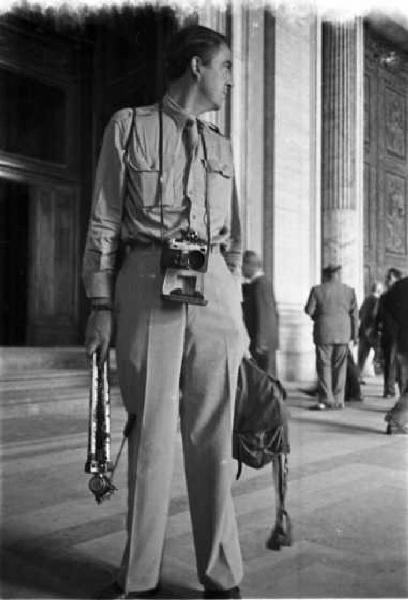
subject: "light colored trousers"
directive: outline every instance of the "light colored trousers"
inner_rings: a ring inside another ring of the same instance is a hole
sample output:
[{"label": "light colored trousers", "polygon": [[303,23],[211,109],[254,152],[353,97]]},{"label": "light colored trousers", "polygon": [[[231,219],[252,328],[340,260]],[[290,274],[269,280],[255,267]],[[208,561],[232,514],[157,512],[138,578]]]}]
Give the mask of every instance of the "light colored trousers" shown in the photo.
[{"label": "light colored trousers", "polygon": [[345,388],[347,368],[347,356],[348,344],[316,344],[316,367],[318,379],[318,387],[319,401],[329,406],[344,406]]},{"label": "light colored trousers", "polygon": [[244,339],[239,290],[220,252],[211,252],[205,283],[205,294],[209,305],[202,307],[161,300],[160,248],[133,250],[126,258],[116,284],[117,337],[116,346],[119,381],[123,400],[128,412],[136,415],[136,423],[129,437],[128,498],[128,536],[118,580],[125,592],[145,590],[156,586],[159,581],[172,477],[176,430],[179,413],[186,475],[199,581],[209,589],[225,589],[237,585],[242,577],[242,563],[231,486],[235,468],[231,457],[232,423],[238,368],[242,357]]}]

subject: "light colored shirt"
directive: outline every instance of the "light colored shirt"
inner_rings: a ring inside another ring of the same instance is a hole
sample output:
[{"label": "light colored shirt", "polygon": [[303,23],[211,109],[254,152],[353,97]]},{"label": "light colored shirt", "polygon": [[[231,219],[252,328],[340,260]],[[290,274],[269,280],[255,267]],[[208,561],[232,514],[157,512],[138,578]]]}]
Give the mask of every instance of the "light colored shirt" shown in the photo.
[{"label": "light colored shirt", "polygon": [[242,277],[242,284],[246,284],[254,282],[255,280],[264,275],[264,271],[261,269],[260,269],[250,278],[246,277]]},{"label": "light colored shirt", "polygon": [[[187,154],[184,131],[187,121],[192,118],[167,95],[163,98],[163,176],[162,181],[163,229],[162,233],[159,188],[159,104],[136,108],[136,116],[132,132],[132,109],[126,108],[115,113],[106,127],[96,173],[92,206],[83,263],[83,279],[88,297],[112,298],[116,275],[115,268],[120,243],[146,242],[176,237],[190,226],[202,239],[207,240],[205,190],[207,185],[210,214],[211,244],[221,244],[227,264],[233,273],[239,274],[241,261],[241,228],[238,203],[235,191],[232,152],[229,140],[219,133],[218,128],[200,120],[196,120],[202,134],[190,165]],[[207,161],[205,157],[202,136],[207,150]],[[129,139],[128,154],[124,150]]]}]

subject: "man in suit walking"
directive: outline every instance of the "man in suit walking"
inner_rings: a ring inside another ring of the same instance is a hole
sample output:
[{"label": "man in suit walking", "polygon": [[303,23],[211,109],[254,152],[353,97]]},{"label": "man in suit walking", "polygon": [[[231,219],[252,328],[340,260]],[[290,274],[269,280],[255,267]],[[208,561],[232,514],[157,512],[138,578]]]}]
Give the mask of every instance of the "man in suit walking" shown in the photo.
[{"label": "man in suit walking", "polygon": [[[382,293],[383,286],[380,282],[376,281],[371,285],[371,292],[364,300],[360,308],[359,313],[360,324],[359,328],[358,361],[359,376],[362,377],[363,369],[372,347],[376,351],[378,345],[377,341],[376,320],[378,310],[379,300]],[[361,383],[365,383],[363,380]]]},{"label": "man in suit walking", "polygon": [[242,273],[245,279],[242,287],[243,301],[243,316],[250,340],[250,352],[260,368],[271,375],[276,377],[276,351],[279,346],[279,332],[278,315],[272,285],[263,272],[261,260],[255,252],[247,250],[244,254],[243,258]]},{"label": "man in suit walking", "polygon": [[356,297],[354,289],[340,282],[341,266],[329,265],[323,271],[323,283],[312,288],[304,311],[311,317],[314,322],[313,337],[316,349],[316,364],[319,392],[319,402],[310,408],[315,410],[339,409],[344,407],[344,401],[348,345],[351,339],[357,344],[358,313]]}]

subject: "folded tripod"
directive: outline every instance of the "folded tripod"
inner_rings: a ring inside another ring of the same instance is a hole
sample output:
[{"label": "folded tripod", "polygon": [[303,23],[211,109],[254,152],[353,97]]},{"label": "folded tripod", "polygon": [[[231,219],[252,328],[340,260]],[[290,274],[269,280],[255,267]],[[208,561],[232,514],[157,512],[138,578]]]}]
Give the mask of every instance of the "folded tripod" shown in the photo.
[{"label": "folded tripod", "polygon": [[85,472],[92,474],[88,485],[98,504],[107,499],[117,490],[113,482],[114,475],[123,447],[135,420],[135,415],[129,415],[128,421],[123,432],[123,436],[117,457],[113,465],[111,458],[111,435],[110,431],[111,417],[110,387],[109,378],[109,352],[107,359],[100,365],[98,353],[93,353],[91,359],[91,377],[89,401],[88,446],[87,459],[85,465]]}]

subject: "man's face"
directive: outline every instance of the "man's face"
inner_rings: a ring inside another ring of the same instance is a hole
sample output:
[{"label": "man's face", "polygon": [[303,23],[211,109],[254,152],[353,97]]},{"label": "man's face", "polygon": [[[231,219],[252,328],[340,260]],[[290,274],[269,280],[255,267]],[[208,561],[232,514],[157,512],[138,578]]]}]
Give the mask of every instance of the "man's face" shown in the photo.
[{"label": "man's face", "polygon": [[231,51],[226,45],[222,45],[219,49],[215,51],[209,63],[201,66],[201,77],[199,83],[199,88],[202,98],[208,106],[208,110],[219,110],[223,104],[229,88],[232,84],[232,72]]},{"label": "man's face", "polygon": [[251,256],[246,259],[245,260],[242,265],[242,273],[244,277],[248,279],[252,279],[259,269],[259,262],[258,260],[255,256]]}]

